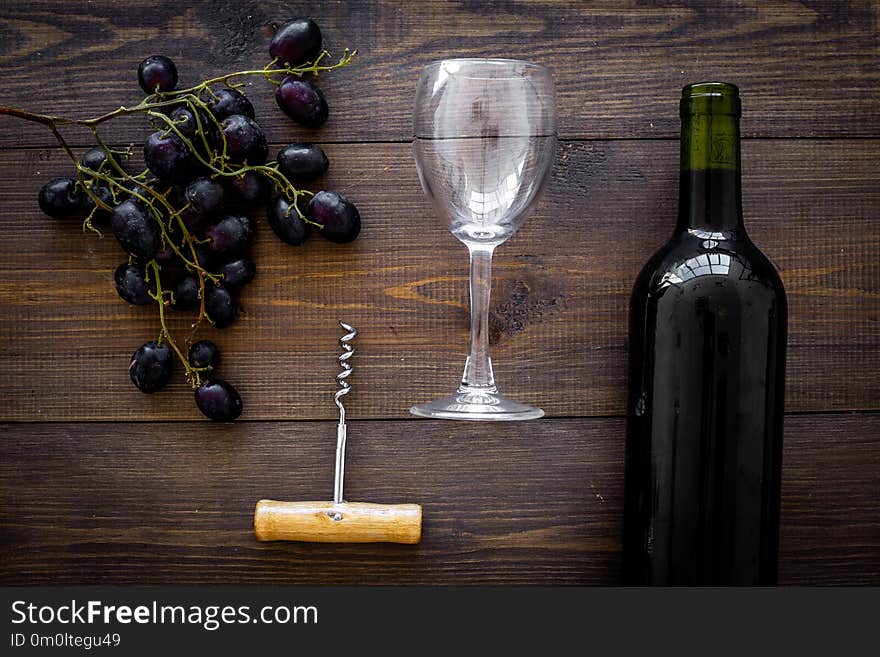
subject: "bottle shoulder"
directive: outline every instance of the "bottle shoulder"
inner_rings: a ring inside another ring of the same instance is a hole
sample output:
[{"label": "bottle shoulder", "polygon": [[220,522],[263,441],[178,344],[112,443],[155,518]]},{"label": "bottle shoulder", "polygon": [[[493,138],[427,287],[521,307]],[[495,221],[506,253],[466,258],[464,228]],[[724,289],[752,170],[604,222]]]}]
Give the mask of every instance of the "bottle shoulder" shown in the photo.
[{"label": "bottle shoulder", "polygon": [[750,239],[744,231],[738,232],[712,233],[692,229],[677,233],[649,259],[637,278],[633,292],[634,298],[663,294],[670,289],[685,292],[711,281],[735,288],[763,290],[785,302],[785,293],[781,279],[776,269],[770,261]]}]

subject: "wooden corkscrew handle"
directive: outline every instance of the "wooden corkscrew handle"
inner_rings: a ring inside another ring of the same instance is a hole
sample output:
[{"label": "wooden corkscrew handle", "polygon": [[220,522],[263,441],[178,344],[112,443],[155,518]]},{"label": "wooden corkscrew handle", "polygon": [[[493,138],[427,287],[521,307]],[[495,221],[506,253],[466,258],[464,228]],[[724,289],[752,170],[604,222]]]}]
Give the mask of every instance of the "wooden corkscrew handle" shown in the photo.
[{"label": "wooden corkscrew handle", "polygon": [[417,504],[386,504],[321,501],[293,502],[262,500],[257,503],[254,518],[254,530],[257,540],[264,541],[278,540],[312,542],[367,543],[381,542],[415,544],[420,542],[421,534],[422,508]]}]

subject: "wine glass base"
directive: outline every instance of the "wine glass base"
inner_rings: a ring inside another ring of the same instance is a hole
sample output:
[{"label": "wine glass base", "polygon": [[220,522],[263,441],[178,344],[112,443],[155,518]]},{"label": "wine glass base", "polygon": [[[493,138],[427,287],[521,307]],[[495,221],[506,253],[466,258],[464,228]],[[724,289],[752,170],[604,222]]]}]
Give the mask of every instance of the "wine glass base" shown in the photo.
[{"label": "wine glass base", "polygon": [[471,388],[460,388],[455,394],[432,402],[411,407],[410,412],[417,416],[429,418],[479,421],[517,421],[541,418],[544,414],[543,410],[516,402],[498,393]]}]

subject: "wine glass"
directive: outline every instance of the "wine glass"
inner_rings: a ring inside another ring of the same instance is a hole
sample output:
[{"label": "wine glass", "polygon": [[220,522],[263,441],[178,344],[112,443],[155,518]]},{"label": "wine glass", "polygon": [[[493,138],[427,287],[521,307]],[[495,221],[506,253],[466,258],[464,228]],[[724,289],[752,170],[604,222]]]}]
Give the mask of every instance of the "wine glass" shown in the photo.
[{"label": "wine glass", "polygon": [[420,74],[414,109],[414,152],[422,188],[455,237],[465,244],[470,254],[470,344],[461,384],[452,396],[410,408],[413,414],[424,417],[472,420],[524,420],[542,417],[544,411],[509,399],[498,393],[488,348],[488,316],[491,282],[491,261],[494,249],[514,234],[532,211],[548,177],[556,148],[556,120],[554,83],[548,68],[515,59],[445,59],[428,64]]}]

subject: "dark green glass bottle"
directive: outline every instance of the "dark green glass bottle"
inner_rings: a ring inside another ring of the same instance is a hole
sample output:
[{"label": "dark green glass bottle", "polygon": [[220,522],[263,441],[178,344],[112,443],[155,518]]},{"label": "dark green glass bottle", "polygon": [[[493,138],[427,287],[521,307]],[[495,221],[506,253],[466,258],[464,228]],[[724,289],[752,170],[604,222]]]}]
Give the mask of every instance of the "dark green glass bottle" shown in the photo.
[{"label": "dark green glass bottle", "polygon": [[669,242],[650,259],[635,283],[631,301],[629,394],[626,460],[623,570],[625,583],[651,585],[728,585],[775,584],[777,571],[787,309],[784,289],[775,268],[749,239],[742,220],[739,129],[740,101],[737,86],[723,83],[701,83],[685,87],[681,98],[681,168],[678,224]]}]

